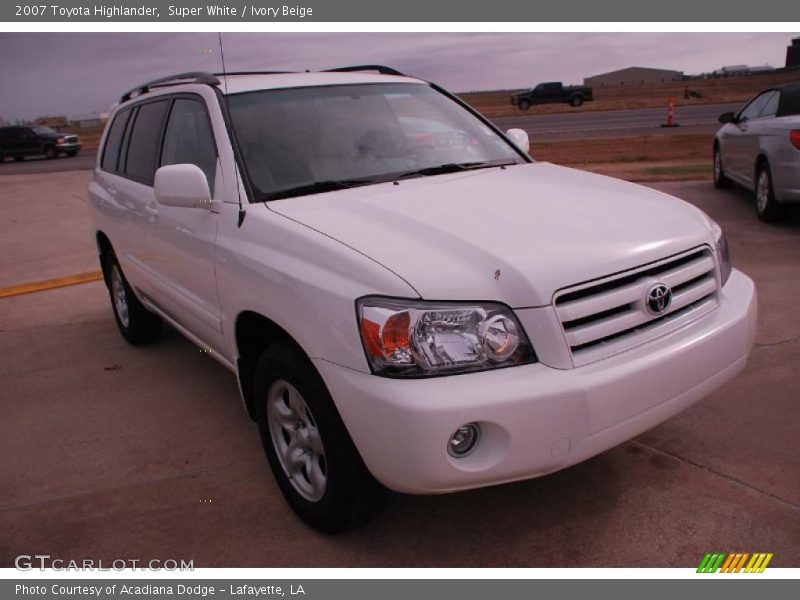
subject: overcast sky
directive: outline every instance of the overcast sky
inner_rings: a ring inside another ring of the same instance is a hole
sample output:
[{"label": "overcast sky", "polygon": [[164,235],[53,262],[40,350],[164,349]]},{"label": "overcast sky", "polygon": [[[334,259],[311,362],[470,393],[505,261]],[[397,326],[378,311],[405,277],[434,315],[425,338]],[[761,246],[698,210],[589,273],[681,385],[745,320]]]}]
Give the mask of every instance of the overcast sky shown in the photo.
[{"label": "overcast sky", "polygon": [[[451,33],[379,33],[226,33],[222,36],[227,70],[317,69],[352,64],[381,63],[441,84],[452,91],[526,87],[543,80],[562,80],[566,83],[579,83],[587,76],[630,66],[666,68],[698,73],[736,64],[783,66],[792,33],[586,33],[503,33],[481,34]],[[221,71],[217,33],[0,33],[0,118],[33,118],[47,114],[64,114],[68,116],[107,110],[125,90],[150,79],[187,70]]]}]

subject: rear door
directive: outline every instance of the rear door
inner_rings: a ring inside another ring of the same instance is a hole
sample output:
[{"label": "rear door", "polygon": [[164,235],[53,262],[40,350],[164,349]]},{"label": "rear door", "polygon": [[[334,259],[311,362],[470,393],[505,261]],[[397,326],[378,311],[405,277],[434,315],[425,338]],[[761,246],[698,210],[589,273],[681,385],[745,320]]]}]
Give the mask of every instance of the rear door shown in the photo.
[{"label": "rear door", "polygon": [[[148,208],[149,220],[147,231],[148,249],[146,263],[153,277],[153,297],[161,309],[206,344],[221,353],[224,347],[220,319],[220,311],[214,264],[218,217],[216,208],[193,208],[166,206],[154,200]],[[183,93],[172,98],[160,151],[159,166],[178,164],[193,164],[199,167],[206,176],[213,197],[222,195],[221,173],[218,164],[218,154],[207,109],[202,96]]]},{"label": "rear door", "polygon": [[149,225],[151,217],[150,207],[155,203],[153,184],[157,158],[163,127],[170,101],[168,97],[161,96],[136,105],[129,118],[117,159],[117,171],[109,181],[108,192],[124,217],[120,224],[120,230],[124,230],[124,269],[129,281],[133,280],[148,294],[151,290],[152,280],[146,266],[146,243],[145,230]]}]

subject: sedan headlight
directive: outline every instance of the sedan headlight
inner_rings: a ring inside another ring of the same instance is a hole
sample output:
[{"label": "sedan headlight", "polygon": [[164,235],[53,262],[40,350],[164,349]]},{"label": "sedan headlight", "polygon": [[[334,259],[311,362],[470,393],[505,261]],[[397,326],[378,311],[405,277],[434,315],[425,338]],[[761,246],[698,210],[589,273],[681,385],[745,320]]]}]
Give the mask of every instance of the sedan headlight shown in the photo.
[{"label": "sedan headlight", "polygon": [[393,377],[423,377],[490,369],[534,362],[535,355],[524,331],[511,310],[502,304],[492,303],[446,303],[372,297],[365,297],[356,302],[360,332],[365,352],[373,373]]},{"label": "sedan headlight", "polygon": [[716,222],[712,222],[712,229],[714,237],[716,250],[720,271],[721,286],[724,286],[730,276],[732,269],[732,265],[728,243],[724,232],[721,227]]}]

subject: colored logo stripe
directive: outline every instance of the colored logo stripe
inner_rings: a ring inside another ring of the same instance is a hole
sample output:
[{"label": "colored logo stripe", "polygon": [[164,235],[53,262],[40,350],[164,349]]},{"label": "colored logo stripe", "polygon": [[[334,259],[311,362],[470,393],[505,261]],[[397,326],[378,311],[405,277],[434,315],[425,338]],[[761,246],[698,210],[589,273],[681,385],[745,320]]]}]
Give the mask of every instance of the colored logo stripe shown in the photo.
[{"label": "colored logo stripe", "polygon": [[744,569],[744,573],[763,573],[773,556],[773,553],[732,553],[728,554],[721,552],[719,553],[706,553],[696,571],[699,573],[713,573],[718,571],[721,573],[738,573]]}]

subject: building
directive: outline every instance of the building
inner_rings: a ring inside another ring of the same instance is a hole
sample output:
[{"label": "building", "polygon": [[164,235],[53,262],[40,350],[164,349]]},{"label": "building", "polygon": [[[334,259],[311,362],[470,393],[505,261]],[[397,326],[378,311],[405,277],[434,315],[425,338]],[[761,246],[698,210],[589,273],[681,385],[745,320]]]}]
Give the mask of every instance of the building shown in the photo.
[{"label": "building", "polygon": [[106,113],[90,113],[88,114],[84,114],[73,116],[70,120],[70,126],[77,128],[86,128],[99,127],[103,125],[107,119],[107,114],[104,121],[103,116]]},{"label": "building", "polygon": [[640,67],[631,67],[593,76],[584,79],[584,85],[595,87],[668,83],[679,81],[683,80],[683,72],[672,70],[659,69]]},{"label": "building", "polygon": [[62,127],[67,125],[67,120],[66,116],[43,116],[36,119],[36,124],[39,125],[46,126],[54,128]]},{"label": "building", "polygon": [[786,59],[785,68],[800,67],[800,37],[793,39],[790,46],[787,47]]}]

